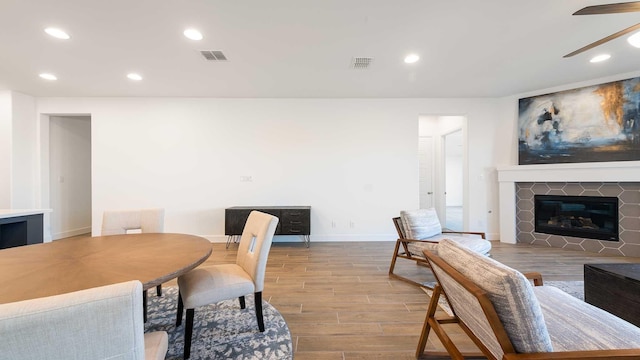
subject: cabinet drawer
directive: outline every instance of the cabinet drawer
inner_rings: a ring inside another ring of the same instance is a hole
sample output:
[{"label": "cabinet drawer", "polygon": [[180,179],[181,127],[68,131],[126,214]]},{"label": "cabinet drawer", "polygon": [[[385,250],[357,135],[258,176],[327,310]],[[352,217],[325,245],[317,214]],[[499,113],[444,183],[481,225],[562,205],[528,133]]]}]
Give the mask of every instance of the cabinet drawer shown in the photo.
[{"label": "cabinet drawer", "polygon": [[280,230],[280,235],[309,235],[310,233],[310,226],[307,224],[282,224],[282,226]]},{"label": "cabinet drawer", "polygon": [[306,209],[288,209],[286,210],[282,210],[280,214],[281,217],[281,221],[283,224],[293,222],[301,222],[309,225],[310,217],[310,211]]}]

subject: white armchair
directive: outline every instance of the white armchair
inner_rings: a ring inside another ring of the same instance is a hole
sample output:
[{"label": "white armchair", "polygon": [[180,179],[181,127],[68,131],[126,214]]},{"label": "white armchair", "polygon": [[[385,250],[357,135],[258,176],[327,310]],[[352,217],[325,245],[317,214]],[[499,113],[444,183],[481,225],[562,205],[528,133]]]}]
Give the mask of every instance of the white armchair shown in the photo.
[{"label": "white armchair", "polygon": [[160,360],[165,358],[168,347],[167,332],[156,332],[144,334],[142,310],[142,284],[138,281],[126,282],[59,295],[4,304],[0,304],[0,360],[68,360],[72,359],[95,360],[105,359],[140,360]]}]

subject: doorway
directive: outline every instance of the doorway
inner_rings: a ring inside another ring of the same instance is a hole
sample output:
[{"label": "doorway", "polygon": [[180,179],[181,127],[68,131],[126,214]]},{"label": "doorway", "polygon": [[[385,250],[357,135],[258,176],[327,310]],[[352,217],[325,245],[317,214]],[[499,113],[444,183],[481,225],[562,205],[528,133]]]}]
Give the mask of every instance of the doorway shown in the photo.
[{"label": "doorway", "polygon": [[50,115],[48,121],[48,147],[48,188],[49,206],[52,210],[50,222],[50,233],[53,240],[90,233],[92,223],[91,162],[91,116]]},{"label": "doorway", "polygon": [[447,229],[465,231],[466,193],[468,186],[466,176],[466,141],[465,132],[467,120],[465,116],[435,116],[421,115],[419,119],[419,200],[420,208],[435,208],[442,226]]}]

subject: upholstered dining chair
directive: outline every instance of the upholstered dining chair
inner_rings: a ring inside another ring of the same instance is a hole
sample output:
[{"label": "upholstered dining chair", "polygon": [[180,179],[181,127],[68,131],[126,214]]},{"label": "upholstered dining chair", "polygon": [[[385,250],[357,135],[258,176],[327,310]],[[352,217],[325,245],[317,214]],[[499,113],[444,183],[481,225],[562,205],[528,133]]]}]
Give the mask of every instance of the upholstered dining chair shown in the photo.
[{"label": "upholstered dining chair", "polygon": [[[103,217],[101,235],[119,235],[133,232],[150,233],[160,233],[164,232],[164,209],[160,208],[149,208],[147,209],[123,210],[108,210],[103,213]],[[143,295],[144,310],[144,318],[146,322],[146,291]],[[160,284],[156,288],[157,296],[161,296],[163,291]]]},{"label": "upholstered dining chair", "polygon": [[142,316],[142,284],[138,281],[129,281],[70,293],[4,304],[0,304],[0,359],[48,360],[87,359],[158,360],[165,359],[168,347],[168,337],[165,331],[145,333]]},{"label": "upholstered dining chair", "polygon": [[274,216],[257,211],[252,211],[247,220],[239,244],[235,264],[223,264],[197,268],[178,278],[179,294],[176,326],[181,326],[183,309],[186,309],[186,316],[184,350],[184,359],[189,359],[193,327],[195,308],[230,299],[239,298],[240,308],[245,309],[245,295],[254,294],[256,318],[259,330],[264,331],[264,324],[262,308],[262,293],[264,286],[265,270],[272,241],[279,219]]}]

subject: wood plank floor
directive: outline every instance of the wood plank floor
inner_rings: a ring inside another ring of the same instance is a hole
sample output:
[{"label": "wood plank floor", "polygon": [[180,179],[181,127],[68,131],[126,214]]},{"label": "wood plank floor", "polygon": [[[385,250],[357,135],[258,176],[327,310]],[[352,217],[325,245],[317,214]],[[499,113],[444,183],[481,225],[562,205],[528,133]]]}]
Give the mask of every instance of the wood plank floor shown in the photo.
[{"label": "wood plank floor", "polygon": [[[312,243],[309,249],[301,243],[274,243],[270,252],[264,294],[264,299],[274,305],[285,317],[292,334],[296,360],[416,359],[414,355],[424,318],[429,297],[419,288],[388,277],[387,271],[395,242],[334,242]],[[639,258],[616,257],[551,248],[534,247],[524,244],[511,245],[493,241],[492,258],[522,271],[540,271],[546,280],[582,280],[584,263],[640,262]],[[224,244],[215,243],[212,257],[203,266],[235,261],[237,245],[233,244],[226,250]],[[432,279],[428,269],[407,261],[397,266],[398,271],[426,281]],[[453,340],[458,341],[462,348],[472,350],[473,346],[462,333]],[[439,350],[443,349],[437,340],[429,338],[428,349]]]}]

